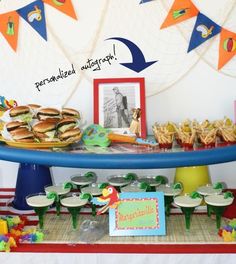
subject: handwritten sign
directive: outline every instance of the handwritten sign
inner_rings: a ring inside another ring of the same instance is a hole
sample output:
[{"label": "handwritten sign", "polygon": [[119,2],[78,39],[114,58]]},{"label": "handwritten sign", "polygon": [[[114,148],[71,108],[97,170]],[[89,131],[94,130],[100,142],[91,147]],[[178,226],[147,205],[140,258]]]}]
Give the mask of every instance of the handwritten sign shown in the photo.
[{"label": "handwritten sign", "polygon": [[143,192],[138,193],[120,193],[120,202],[119,206],[115,209],[109,209],[109,232],[110,236],[138,236],[161,235],[166,235],[165,223],[164,200],[164,194],[161,192]]}]

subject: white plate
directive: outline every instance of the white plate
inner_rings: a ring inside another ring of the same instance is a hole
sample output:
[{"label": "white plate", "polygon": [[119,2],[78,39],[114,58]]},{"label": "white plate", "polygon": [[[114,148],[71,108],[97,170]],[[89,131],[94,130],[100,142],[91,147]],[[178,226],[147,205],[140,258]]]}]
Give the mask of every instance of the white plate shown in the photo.
[{"label": "white plate", "polygon": [[202,199],[198,198],[193,199],[189,196],[187,195],[185,196],[178,196],[174,198],[174,203],[179,206],[182,207],[196,207],[200,205],[202,201]]},{"label": "white plate", "polygon": [[182,191],[182,189],[175,189],[174,190],[173,185],[166,185],[162,184],[156,187],[156,189],[157,193],[159,191],[164,193],[165,196],[175,196],[179,195]]},{"label": "white plate", "polygon": [[226,199],[225,199],[223,194],[219,194],[221,195],[211,195],[207,196],[204,198],[206,203],[210,205],[217,206],[227,206],[231,204],[232,204],[234,199],[230,197]]},{"label": "white plate", "polygon": [[214,190],[213,185],[205,185],[207,186],[202,186],[198,187],[197,192],[200,194],[205,196],[208,195],[220,194],[222,191],[222,189],[215,189]]},{"label": "white plate", "polygon": [[62,199],[61,200],[61,204],[66,207],[79,207],[84,205],[88,203],[88,199],[81,199],[80,197],[76,196],[69,196],[71,197],[66,197]]},{"label": "white plate", "polygon": [[62,195],[66,194],[70,192],[70,188],[68,188],[64,189],[62,185],[53,185],[51,186],[47,186],[45,187],[45,191],[46,193],[53,192],[57,193],[58,195]]},{"label": "white plate", "polygon": [[46,195],[34,195],[36,196],[31,196],[27,198],[26,199],[27,204],[32,207],[44,207],[52,205],[54,203],[54,199],[48,199]]}]

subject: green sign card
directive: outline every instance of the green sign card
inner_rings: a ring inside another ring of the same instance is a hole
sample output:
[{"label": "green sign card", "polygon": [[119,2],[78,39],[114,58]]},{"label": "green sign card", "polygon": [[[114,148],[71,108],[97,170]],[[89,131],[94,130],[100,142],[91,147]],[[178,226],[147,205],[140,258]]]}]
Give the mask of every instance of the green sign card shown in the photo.
[{"label": "green sign card", "polygon": [[110,236],[132,236],[165,235],[166,233],[165,223],[164,200],[164,194],[161,192],[146,192],[130,193],[119,193],[120,203],[117,208],[109,208],[109,232]]}]

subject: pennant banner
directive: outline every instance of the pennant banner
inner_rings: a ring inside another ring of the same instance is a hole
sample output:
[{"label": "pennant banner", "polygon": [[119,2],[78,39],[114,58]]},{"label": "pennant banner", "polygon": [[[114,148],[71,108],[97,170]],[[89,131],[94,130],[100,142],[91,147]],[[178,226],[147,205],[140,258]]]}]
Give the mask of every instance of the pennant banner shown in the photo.
[{"label": "pennant banner", "polygon": [[45,17],[44,2],[54,7],[60,11],[75,19],[77,19],[71,0],[37,0],[17,10],[12,11],[4,14],[0,14],[0,31],[14,51],[16,51],[17,47],[19,27],[19,16],[23,18],[27,23],[31,25],[33,29],[37,31],[46,41],[47,39],[46,21]]},{"label": "pennant banner", "polygon": [[77,17],[72,3],[71,0],[43,0],[43,2],[48,4],[52,6],[58,10],[71,17],[77,20]]},{"label": "pennant banner", "polygon": [[223,28],[217,24],[198,10],[192,2],[191,0],[175,0],[169,12],[162,25],[161,24],[161,29],[178,23],[188,19],[197,15],[197,19],[194,26],[190,40],[189,45],[187,52],[189,52],[199,46],[206,41],[210,39],[220,33],[219,54],[218,66],[218,70],[222,68],[226,63],[236,55],[236,33],[227,30]]},{"label": "pennant banner", "polygon": [[190,0],[175,0],[165,20],[161,26],[161,28],[165,28],[172,25],[179,23],[198,15],[199,11],[195,6]]},{"label": "pennant banner", "polygon": [[12,11],[14,12],[11,12],[3,14],[0,15],[0,31],[7,41],[14,51],[16,51],[17,47],[18,36],[19,20],[19,16],[17,12],[16,11]]},{"label": "pennant banner", "polygon": [[47,39],[46,24],[44,8],[44,3],[40,0],[38,0],[18,10],[17,11],[22,18],[28,23],[32,26],[32,28],[36,30],[46,41]]},{"label": "pennant banner", "polygon": [[189,47],[188,48],[188,52],[189,52],[197,47],[214,36],[221,32],[221,27],[214,22],[203,14],[199,13],[194,27],[190,41]]},{"label": "pennant banner", "polygon": [[222,29],[220,36],[219,54],[218,69],[221,69],[232,57],[236,55],[236,33],[231,32],[225,29]]}]

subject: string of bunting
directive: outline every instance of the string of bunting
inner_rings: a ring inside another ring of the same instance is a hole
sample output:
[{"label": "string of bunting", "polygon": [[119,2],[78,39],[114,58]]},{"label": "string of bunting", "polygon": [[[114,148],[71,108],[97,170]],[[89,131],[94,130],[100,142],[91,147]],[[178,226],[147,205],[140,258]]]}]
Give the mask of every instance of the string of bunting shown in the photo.
[{"label": "string of bunting", "polygon": [[73,5],[71,0],[37,0],[19,9],[6,13],[0,15],[0,31],[11,47],[15,52],[17,50],[17,46],[19,27],[19,17],[23,18],[39,35],[47,41],[47,34],[45,13],[44,4],[45,3],[55,8],[61,12],[77,20]]},{"label": "string of bunting", "polygon": [[200,12],[191,0],[175,0],[169,11],[167,16],[161,26],[161,29],[171,26],[184,21],[193,17],[197,16],[197,17],[192,33],[189,44],[188,51],[189,52],[196,48],[205,42],[218,34],[220,34],[219,50],[218,69],[219,70],[227,63],[231,60],[236,53],[236,33],[230,31],[220,26],[205,15]]}]

